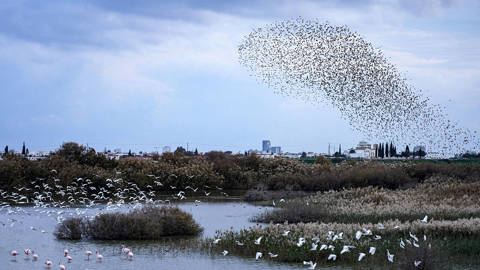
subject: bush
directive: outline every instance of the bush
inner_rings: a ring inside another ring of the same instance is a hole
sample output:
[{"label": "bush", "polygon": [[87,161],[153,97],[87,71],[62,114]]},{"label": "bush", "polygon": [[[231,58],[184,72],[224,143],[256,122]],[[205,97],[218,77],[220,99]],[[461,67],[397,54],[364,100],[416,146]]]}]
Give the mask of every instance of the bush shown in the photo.
[{"label": "bush", "polygon": [[54,233],[55,236],[59,239],[76,240],[80,240],[85,233],[85,221],[81,218],[68,218],[58,225]]},{"label": "bush", "polygon": [[93,220],[88,222],[87,229],[87,236],[96,240],[156,240],[166,236],[191,236],[198,235],[203,229],[195,222],[192,216],[176,207],[164,207],[146,206],[141,209],[137,209],[133,210],[128,213],[110,213],[97,215]]}]

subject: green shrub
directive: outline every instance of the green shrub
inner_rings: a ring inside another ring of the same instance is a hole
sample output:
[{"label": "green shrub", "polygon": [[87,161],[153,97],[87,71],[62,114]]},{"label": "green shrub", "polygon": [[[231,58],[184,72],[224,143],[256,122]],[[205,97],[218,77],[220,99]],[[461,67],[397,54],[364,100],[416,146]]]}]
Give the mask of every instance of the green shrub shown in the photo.
[{"label": "green shrub", "polygon": [[87,229],[87,233],[88,237],[98,240],[156,240],[166,236],[191,236],[198,235],[203,229],[198,225],[190,214],[183,211],[176,207],[162,207],[146,206],[141,209],[137,209],[133,210],[128,213],[109,213],[97,215],[93,220],[88,222]]}]

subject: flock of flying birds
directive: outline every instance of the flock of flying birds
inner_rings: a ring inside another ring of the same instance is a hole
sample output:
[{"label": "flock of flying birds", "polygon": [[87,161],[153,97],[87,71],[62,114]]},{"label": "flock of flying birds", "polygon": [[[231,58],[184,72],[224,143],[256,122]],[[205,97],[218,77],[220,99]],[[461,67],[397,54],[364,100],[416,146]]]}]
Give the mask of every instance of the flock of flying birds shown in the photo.
[{"label": "flock of flying birds", "polygon": [[241,43],[238,50],[240,63],[255,75],[259,81],[274,89],[278,93],[288,96],[292,96],[314,104],[328,104],[338,108],[343,118],[347,120],[352,128],[358,131],[371,140],[380,141],[391,141],[401,144],[425,145],[430,153],[435,153],[440,157],[468,151],[479,151],[480,141],[476,133],[461,127],[449,119],[443,107],[433,104],[421,91],[408,83],[406,79],[393,64],[389,62],[380,49],[376,48],[362,37],[345,26],[336,26],[314,20],[299,19],[280,21],[252,31]]},{"label": "flock of flying birds", "polygon": [[[329,231],[324,240],[324,244],[320,243],[322,240],[318,237],[311,238],[311,247],[309,250],[312,252],[324,251],[328,254],[327,261],[335,261],[341,254],[352,252],[350,251],[357,248],[352,245],[344,245],[338,255],[335,253],[335,247],[333,244],[338,240],[343,240],[343,232],[336,233],[333,231]],[[409,236],[405,240],[402,238],[399,239],[399,244],[400,248],[405,249],[409,245],[415,248],[420,248],[420,244],[421,242],[417,236],[409,232]],[[374,235],[371,229],[362,228],[362,230],[355,233],[355,237],[358,241],[363,237],[371,237],[375,240],[382,240],[381,236],[376,234]],[[358,262],[362,261],[367,255],[372,256],[376,254],[376,247],[370,245],[368,251],[360,252],[358,254]],[[386,257],[389,263],[394,263],[394,255],[387,248]],[[316,269],[317,263],[310,261],[303,261],[303,265],[308,265],[310,269]],[[296,246],[301,247],[305,245],[307,241],[304,237],[299,237]],[[419,267],[422,263],[422,259],[412,261],[414,267]],[[255,260],[259,260],[263,256],[263,252],[256,252],[255,256]],[[262,236],[254,240],[254,245],[261,245]],[[427,242],[427,238],[425,234],[422,241],[428,246],[426,247],[431,248],[431,244]],[[385,229],[384,225],[378,222],[377,226],[380,231]],[[274,258],[278,257],[278,254],[274,254],[268,251],[269,258]],[[287,237],[290,231],[286,230],[282,233],[282,237]],[[428,216],[426,216],[419,222],[428,223]],[[213,244],[218,244],[222,239],[218,238],[213,240]],[[236,240],[236,245],[243,246],[245,243]],[[226,249],[222,253],[224,257],[229,253]],[[396,226],[395,229],[400,229],[400,226]]]},{"label": "flock of flying birds", "polygon": [[[78,178],[70,184],[65,186],[60,184],[61,180],[55,177],[58,172],[53,169],[49,178],[38,178],[30,182],[30,187],[13,187],[17,192],[9,192],[0,189],[0,212],[4,212],[8,215],[24,214],[31,215],[21,205],[29,205],[34,208],[34,212],[55,218],[58,224],[62,223],[65,218],[79,216],[91,219],[105,211],[120,210],[126,206],[134,209],[147,203],[152,204],[166,204],[187,199],[186,195],[191,194],[196,197],[203,196],[207,197],[214,193],[223,197],[230,196],[219,186],[212,187],[204,185],[202,188],[187,186],[183,188],[169,185],[170,192],[169,198],[159,199],[159,196],[164,195],[157,192],[155,187],[164,187],[157,176],[149,175],[152,180],[152,185],[146,185],[147,190],[142,190],[138,185],[121,178],[107,179],[99,186],[89,179]],[[8,218],[5,222],[0,219],[0,226],[11,227],[23,225],[23,221],[15,218]],[[36,262],[39,258],[39,254],[27,248],[24,252],[27,258],[31,258]],[[131,250],[122,246],[122,251],[130,261],[134,256]],[[30,230],[41,233],[47,233],[46,229],[30,226]],[[65,258],[69,264],[73,260],[65,249]],[[89,216],[87,210],[94,208],[98,210],[95,214]],[[20,253],[13,249],[9,254],[15,258]],[[45,264],[48,268],[52,267],[52,260],[46,259]],[[103,257],[97,250],[96,255],[98,261],[102,261]],[[93,252],[86,250],[85,254],[89,260]],[[65,269],[65,265],[59,262],[59,269]],[[195,205],[201,204],[201,200],[194,200]],[[178,177],[173,174],[169,177]],[[121,171],[116,174],[121,175]]]}]

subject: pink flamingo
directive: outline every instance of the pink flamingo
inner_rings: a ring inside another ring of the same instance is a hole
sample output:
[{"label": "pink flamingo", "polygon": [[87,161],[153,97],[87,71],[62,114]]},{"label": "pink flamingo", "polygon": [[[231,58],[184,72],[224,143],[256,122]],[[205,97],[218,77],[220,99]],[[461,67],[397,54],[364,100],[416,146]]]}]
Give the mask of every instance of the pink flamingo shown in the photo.
[{"label": "pink flamingo", "polygon": [[122,243],[121,248],[123,253],[128,254],[130,251],[130,249],[126,248]]},{"label": "pink flamingo", "polygon": [[64,252],[64,257],[67,257],[69,253],[68,249],[65,249]]},{"label": "pink flamingo", "polygon": [[102,261],[103,257],[104,256],[100,254],[99,251],[96,251],[97,257],[98,260],[101,261]]},{"label": "pink flamingo", "polygon": [[29,249],[25,249],[24,252],[28,257],[31,253],[31,250]]},{"label": "pink flamingo", "polygon": [[90,252],[92,251],[86,250],[85,253],[87,256],[87,260],[89,260],[89,257],[94,253]]},{"label": "pink flamingo", "polygon": [[10,253],[10,255],[15,257],[20,254],[15,250],[12,250]]},{"label": "pink flamingo", "polygon": [[35,253],[35,251],[32,251],[32,256],[34,261],[37,261],[39,257],[38,254]]},{"label": "pink flamingo", "polygon": [[130,250],[127,255],[127,257],[130,259],[128,260],[133,260],[134,256],[134,255]]},{"label": "pink flamingo", "polygon": [[66,270],[66,267],[65,266],[60,263],[62,262],[59,262],[59,269],[62,270]]},{"label": "pink flamingo", "polygon": [[72,257],[68,255],[65,257],[67,258],[67,262],[70,263],[72,262]]},{"label": "pink flamingo", "polygon": [[51,262],[48,258],[45,262],[46,265],[49,270],[51,266],[52,264],[52,260]]}]

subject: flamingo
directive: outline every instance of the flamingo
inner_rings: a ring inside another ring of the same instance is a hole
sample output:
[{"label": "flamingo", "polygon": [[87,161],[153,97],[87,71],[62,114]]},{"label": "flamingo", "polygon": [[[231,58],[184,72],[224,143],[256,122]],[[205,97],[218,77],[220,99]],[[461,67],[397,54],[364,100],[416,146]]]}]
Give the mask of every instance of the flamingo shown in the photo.
[{"label": "flamingo", "polygon": [[24,252],[28,257],[31,253],[31,250],[29,249],[25,249]]},{"label": "flamingo", "polygon": [[51,266],[52,264],[52,260],[51,262],[48,258],[45,262],[46,265],[49,270]]},{"label": "flamingo", "polygon": [[32,256],[34,261],[37,261],[39,257],[38,254],[35,253],[35,251],[32,251]]},{"label": "flamingo", "polygon": [[128,260],[133,260],[134,256],[134,255],[130,250],[127,255],[127,257],[130,259]]},{"label": "flamingo", "polygon": [[97,257],[98,260],[101,261],[102,261],[103,257],[104,256],[100,254],[99,251],[96,251]]},{"label": "flamingo", "polygon": [[122,253],[128,254],[130,251],[130,249],[125,247],[122,243],[121,247]]},{"label": "flamingo", "polygon": [[65,266],[60,263],[62,262],[59,262],[59,269],[62,270],[66,270],[66,267]]},{"label": "flamingo", "polygon": [[67,257],[69,253],[68,249],[65,249],[64,252],[64,257]]},{"label": "flamingo", "polygon": [[68,255],[65,257],[67,258],[67,262],[70,263],[72,262],[72,257]]},{"label": "flamingo", "polygon": [[15,250],[12,250],[10,253],[10,255],[15,257],[16,256],[20,254]]},{"label": "flamingo", "polygon": [[87,256],[87,260],[89,260],[89,257],[94,253],[90,252],[92,251],[86,250],[85,253]]}]

